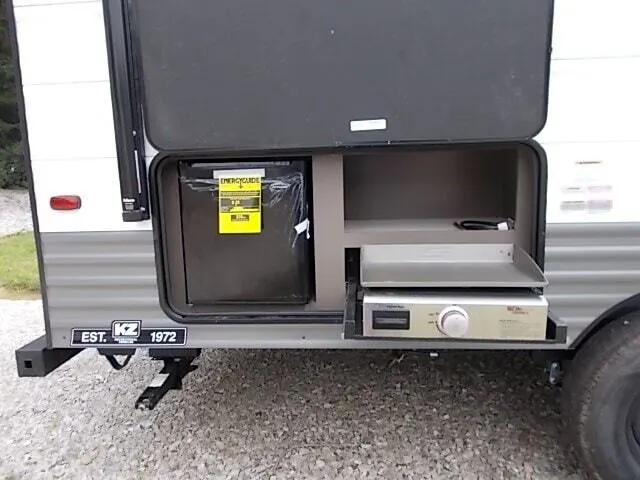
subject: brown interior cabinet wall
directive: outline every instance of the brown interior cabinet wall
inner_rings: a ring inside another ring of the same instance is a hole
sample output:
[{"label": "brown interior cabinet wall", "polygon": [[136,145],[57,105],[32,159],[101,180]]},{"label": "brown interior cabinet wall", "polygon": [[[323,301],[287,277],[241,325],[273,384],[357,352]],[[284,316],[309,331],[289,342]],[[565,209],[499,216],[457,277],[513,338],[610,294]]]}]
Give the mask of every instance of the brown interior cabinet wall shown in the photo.
[{"label": "brown interior cabinet wall", "polygon": [[342,309],[344,305],[345,279],[344,222],[343,161],[342,155],[321,155],[312,157],[313,198],[312,227],[314,242],[316,301],[317,309]]},{"label": "brown interior cabinet wall", "polygon": [[375,155],[347,156],[344,163],[345,220],[433,219],[467,217],[479,217],[514,216],[513,191],[508,187],[514,183],[516,171],[512,151],[499,151],[477,152],[464,150]]}]

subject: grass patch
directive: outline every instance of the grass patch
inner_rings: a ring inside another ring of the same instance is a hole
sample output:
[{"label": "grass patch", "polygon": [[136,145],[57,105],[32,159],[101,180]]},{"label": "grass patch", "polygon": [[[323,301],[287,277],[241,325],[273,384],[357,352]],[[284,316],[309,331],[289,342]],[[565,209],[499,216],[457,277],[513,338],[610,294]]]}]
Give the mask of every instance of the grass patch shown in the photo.
[{"label": "grass patch", "polygon": [[22,296],[31,296],[39,292],[40,284],[34,237],[32,232],[27,232],[0,238],[0,293],[4,292],[11,297]]}]

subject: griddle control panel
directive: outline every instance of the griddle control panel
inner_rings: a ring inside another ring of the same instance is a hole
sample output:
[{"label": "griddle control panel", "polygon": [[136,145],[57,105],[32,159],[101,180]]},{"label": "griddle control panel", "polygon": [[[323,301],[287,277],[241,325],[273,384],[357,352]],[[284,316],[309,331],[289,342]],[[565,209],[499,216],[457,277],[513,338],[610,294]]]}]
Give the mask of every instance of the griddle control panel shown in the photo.
[{"label": "griddle control panel", "polygon": [[533,292],[525,293],[467,292],[463,294],[422,291],[402,292],[397,290],[365,289],[362,302],[362,331],[364,337],[385,338],[439,339],[462,340],[545,340],[547,331],[548,303],[545,297]]}]

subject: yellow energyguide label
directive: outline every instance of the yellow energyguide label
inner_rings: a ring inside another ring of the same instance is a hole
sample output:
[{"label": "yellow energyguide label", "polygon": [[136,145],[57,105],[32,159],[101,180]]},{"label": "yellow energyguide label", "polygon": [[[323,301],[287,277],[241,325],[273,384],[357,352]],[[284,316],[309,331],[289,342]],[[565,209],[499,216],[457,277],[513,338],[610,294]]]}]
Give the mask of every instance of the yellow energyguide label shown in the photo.
[{"label": "yellow energyguide label", "polygon": [[255,172],[245,171],[234,174],[230,171],[226,171],[223,175],[219,175],[219,234],[257,234],[261,232],[262,226],[262,174],[259,170]]}]

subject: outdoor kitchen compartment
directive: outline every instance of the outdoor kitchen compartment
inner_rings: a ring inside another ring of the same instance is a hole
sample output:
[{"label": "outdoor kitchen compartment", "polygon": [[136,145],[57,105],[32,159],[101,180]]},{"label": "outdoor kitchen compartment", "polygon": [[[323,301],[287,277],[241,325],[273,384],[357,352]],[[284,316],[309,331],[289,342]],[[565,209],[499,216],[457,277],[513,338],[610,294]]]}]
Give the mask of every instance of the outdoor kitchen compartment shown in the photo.
[{"label": "outdoor kitchen compartment", "polygon": [[[306,188],[305,162],[296,160],[279,162],[209,163],[182,162],[179,167],[180,177],[181,218],[187,303],[192,305],[257,304],[273,304],[294,305],[305,304],[310,300],[312,267],[309,233],[304,229],[308,214]],[[260,188],[262,195],[259,211],[259,233],[221,233],[220,206],[220,175],[234,175],[239,178],[247,172],[263,171]]]}]

